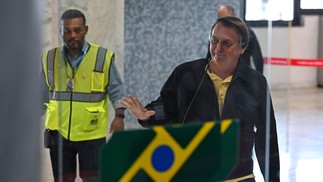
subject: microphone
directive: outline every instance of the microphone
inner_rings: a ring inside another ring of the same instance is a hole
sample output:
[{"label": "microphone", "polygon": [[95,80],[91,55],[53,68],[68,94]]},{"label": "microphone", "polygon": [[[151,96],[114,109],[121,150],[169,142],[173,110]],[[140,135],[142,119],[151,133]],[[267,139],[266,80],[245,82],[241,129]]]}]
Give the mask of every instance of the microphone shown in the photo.
[{"label": "microphone", "polygon": [[189,104],[189,106],[188,106],[182,121],[181,123],[182,127],[185,122],[187,116],[192,104],[194,101],[199,91],[204,80],[207,73],[208,68],[211,60],[213,59],[211,57],[208,61],[207,65],[204,71],[202,78],[199,83],[198,87],[195,92],[194,95]]}]

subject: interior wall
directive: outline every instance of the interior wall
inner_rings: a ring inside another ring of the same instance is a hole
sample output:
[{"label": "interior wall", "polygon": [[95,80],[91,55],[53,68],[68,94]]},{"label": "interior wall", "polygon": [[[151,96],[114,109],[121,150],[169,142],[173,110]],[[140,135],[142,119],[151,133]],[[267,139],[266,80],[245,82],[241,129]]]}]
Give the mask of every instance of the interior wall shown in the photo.
[{"label": "interior wall", "polygon": [[[319,20],[318,16],[303,16],[303,26],[291,27],[273,27],[271,36],[268,36],[268,28],[253,28],[259,40],[264,56],[278,57],[283,58],[314,59],[318,58],[318,40]],[[268,79],[269,77],[271,87],[274,89],[284,88],[313,87],[317,85],[317,67],[292,66],[288,66],[270,65],[266,64],[264,73]],[[269,50],[268,43],[271,38],[272,45]],[[268,50],[273,51],[269,54]]]}]

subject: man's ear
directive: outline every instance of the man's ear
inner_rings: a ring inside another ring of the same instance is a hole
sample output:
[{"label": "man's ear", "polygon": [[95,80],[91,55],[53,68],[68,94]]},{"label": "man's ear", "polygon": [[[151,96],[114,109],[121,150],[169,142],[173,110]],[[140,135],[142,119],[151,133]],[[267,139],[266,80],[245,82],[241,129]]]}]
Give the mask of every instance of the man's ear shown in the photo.
[{"label": "man's ear", "polygon": [[59,31],[60,35],[63,35],[63,28],[61,27],[60,26]]},{"label": "man's ear", "polygon": [[240,55],[242,55],[246,49],[247,48],[243,48],[240,53]]},{"label": "man's ear", "polygon": [[85,34],[89,33],[88,32],[89,27],[86,25],[85,28],[86,33]]}]

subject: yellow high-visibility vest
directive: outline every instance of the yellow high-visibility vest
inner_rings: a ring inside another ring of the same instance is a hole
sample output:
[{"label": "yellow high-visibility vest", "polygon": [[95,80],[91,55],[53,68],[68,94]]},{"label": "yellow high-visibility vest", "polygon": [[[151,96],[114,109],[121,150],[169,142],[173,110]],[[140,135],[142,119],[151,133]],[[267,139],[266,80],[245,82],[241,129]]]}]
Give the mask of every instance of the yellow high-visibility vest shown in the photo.
[{"label": "yellow high-visibility vest", "polygon": [[[108,85],[109,77],[109,70],[111,62],[114,58],[114,53],[95,44],[89,43],[90,47],[87,53],[73,74],[73,69],[64,57],[62,53],[63,46],[50,50],[44,53],[42,59],[43,68],[49,92],[49,103],[44,103],[47,107],[45,125],[49,130],[58,130],[65,139],[72,141],[82,141],[96,139],[106,137],[108,125],[108,103],[107,94],[105,90]],[[68,86],[72,83],[72,87]]]}]

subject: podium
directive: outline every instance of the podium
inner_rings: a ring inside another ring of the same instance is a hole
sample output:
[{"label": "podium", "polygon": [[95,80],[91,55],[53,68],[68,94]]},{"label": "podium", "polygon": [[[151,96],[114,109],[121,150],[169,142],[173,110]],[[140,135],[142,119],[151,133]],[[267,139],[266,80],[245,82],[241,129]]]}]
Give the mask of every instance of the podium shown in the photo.
[{"label": "podium", "polygon": [[100,178],[102,182],[148,182],[153,181],[160,182],[175,181],[184,182],[197,181],[195,182],[222,181],[226,178],[234,168],[238,159],[238,150],[239,140],[238,136],[239,126],[237,120],[223,120],[216,122],[213,121],[195,124],[160,126],[155,126],[149,129],[135,130],[131,130],[115,133],[102,149],[100,155]]}]

